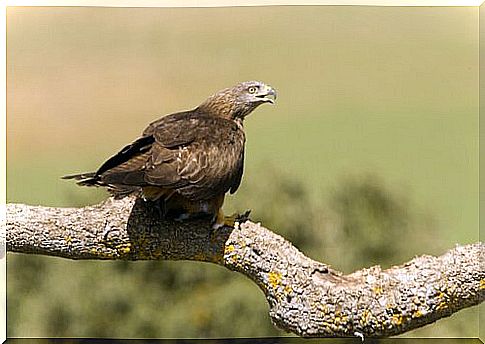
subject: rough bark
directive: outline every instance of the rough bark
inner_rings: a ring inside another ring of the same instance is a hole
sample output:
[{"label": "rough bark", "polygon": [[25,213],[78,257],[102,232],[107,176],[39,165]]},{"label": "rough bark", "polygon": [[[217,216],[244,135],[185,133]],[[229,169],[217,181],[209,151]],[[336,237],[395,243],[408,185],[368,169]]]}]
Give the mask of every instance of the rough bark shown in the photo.
[{"label": "rough bark", "polygon": [[262,289],[268,301],[273,322],[282,329],[304,336],[388,336],[400,334],[448,316],[461,309],[482,303],[485,296],[484,244],[480,243],[456,247],[439,257],[425,256],[417,257],[402,265],[383,270],[376,266],[345,275],[305,256],[288,241],[258,224],[247,221],[233,229],[225,227],[213,232],[207,219],[182,222],[161,220],[156,208],[140,199],[126,198],[122,200],[109,199],[98,205],[81,208],[54,208],[8,203],[6,227],[7,250],[13,252],[53,255],[71,259],[178,260],[192,260],[216,263],[246,275]]}]

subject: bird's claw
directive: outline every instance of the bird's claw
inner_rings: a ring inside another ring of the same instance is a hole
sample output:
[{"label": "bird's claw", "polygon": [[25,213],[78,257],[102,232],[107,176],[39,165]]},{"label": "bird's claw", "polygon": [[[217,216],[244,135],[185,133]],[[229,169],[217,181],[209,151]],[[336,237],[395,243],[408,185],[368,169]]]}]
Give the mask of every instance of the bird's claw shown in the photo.
[{"label": "bird's claw", "polygon": [[212,227],[213,230],[217,230],[224,227],[229,227],[234,228],[235,225],[237,221],[239,214],[235,213],[229,216],[218,216]]},{"label": "bird's claw", "polygon": [[238,214],[236,218],[236,222],[241,223],[245,222],[249,220],[249,216],[251,212],[251,210],[249,209],[242,214]]},{"label": "bird's claw", "polygon": [[211,237],[215,237],[216,231],[224,227],[228,227],[237,229],[240,223],[247,221],[249,219],[249,215],[251,211],[252,210],[248,210],[242,214],[235,213],[231,215],[227,216],[221,215],[217,216],[216,220],[212,226]]}]

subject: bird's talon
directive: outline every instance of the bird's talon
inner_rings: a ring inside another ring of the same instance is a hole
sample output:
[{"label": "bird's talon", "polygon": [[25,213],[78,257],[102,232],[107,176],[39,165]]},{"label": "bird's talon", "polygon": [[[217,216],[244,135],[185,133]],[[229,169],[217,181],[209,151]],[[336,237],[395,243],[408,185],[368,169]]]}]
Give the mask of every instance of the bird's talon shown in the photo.
[{"label": "bird's talon", "polygon": [[223,227],[224,227],[225,224],[223,223],[214,223],[212,226],[212,230],[215,231]]},{"label": "bird's talon", "polygon": [[251,210],[248,210],[242,214],[235,213],[231,215],[225,217],[221,210],[218,214],[212,227],[213,231],[219,229],[223,227],[238,228],[240,223],[242,223],[248,220]]},{"label": "bird's talon", "polygon": [[213,242],[217,236],[217,232],[224,227],[237,228],[238,224],[237,220],[240,215],[236,213],[233,214],[229,216],[224,216],[223,212],[220,209],[219,211],[212,226],[212,229],[210,233],[210,238]]},{"label": "bird's talon", "polygon": [[233,214],[229,216],[225,216],[224,219],[223,226],[225,226],[229,227],[234,228],[235,225],[238,220],[238,219],[240,215],[236,213]]},{"label": "bird's talon", "polygon": [[251,212],[252,211],[248,209],[242,214],[238,214],[236,218],[236,222],[241,223],[245,222],[249,220],[249,216]]}]

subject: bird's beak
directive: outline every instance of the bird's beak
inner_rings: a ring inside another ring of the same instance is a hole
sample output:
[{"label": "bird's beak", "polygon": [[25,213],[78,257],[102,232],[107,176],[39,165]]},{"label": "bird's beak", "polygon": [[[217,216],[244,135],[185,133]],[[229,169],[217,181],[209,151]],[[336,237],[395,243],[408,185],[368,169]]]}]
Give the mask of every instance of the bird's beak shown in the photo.
[{"label": "bird's beak", "polygon": [[274,104],[277,96],[277,93],[275,89],[268,85],[264,85],[266,86],[260,91],[260,93],[256,96],[264,102],[268,102],[272,104]]}]

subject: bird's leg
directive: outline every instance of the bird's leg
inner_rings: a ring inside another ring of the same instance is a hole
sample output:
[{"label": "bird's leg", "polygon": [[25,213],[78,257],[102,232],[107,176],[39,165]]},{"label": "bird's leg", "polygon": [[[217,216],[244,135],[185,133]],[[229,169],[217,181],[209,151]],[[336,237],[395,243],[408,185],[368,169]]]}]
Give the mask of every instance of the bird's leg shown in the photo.
[{"label": "bird's leg", "polygon": [[219,229],[225,226],[234,227],[235,219],[228,218],[227,221],[222,209],[222,208],[224,201],[225,195],[221,194],[212,201],[211,208],[213,215],[214,213],[212,229],[215,230]]},{"label": "bird's leg", "polygon": [[229,216],[225,216],[222,210],[222,208],[219,208],[218,212],[215,214],[213,222],[212,229],[215,230],[219,229],[225,226],[234,227],[235,222],[236,218],[234,217]]},{"label": "bird's leg", "polygon": [[213,241],[215,240],[220,229],[224,227],[224,226],[228,226],[234,228],[234,222],[230,223],[226,223],[226,222],[225,216],[222,210],[222,208],[219,208],[215,214],[214,213],[212,224],[213,222],[209,236],[210,240]]},{"label": "bird's leg", "polygon": [[216,230],[225,226],[232,227],[230,228],[235,228],[236,223],[244,222],[249,219],[249,215],[251,211],[252,210],[248,210],[242,214],[236,213],[227,216],[223,214],[222,208],[220,208],[217,213],[214,217],[214,222],[212,227],[215,231]]},{"label": "bird's leg", "polygon": [[214,215],[212,228],[210,234],[210,239],[215,240],[218,230],[224,227],[237,228],[240,222],[245,222],[248,218],[250,210],[247,211],[243,214],[234,213],[228,216],[225,216],[221,207],[215,215]]},{"label": "bird's leg", "polygon": [[212,203],[213,215],[214,213],[212,229],[216,230],[225,226],[235,228],[236,223],[247,221],[250,211],[246,211],[245,213],[241,215],[237,213],[227,216],[224,215],[222,208],[224,201],[224,194],[223,194],[216,198],[215,199],[213,205]]}]

